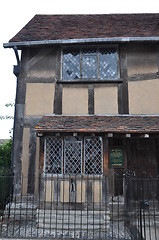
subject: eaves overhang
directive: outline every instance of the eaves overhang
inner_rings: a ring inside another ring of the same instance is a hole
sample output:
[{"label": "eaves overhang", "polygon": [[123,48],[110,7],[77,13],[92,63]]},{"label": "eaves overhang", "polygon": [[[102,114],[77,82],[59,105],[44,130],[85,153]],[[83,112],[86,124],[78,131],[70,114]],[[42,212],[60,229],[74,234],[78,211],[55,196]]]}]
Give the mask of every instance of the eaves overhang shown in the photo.
[{"label": "eaves overhang", "polygon": [[4,43],[3,46],[5,48],[12,48],[16,46],[19,50],[20,49],[23,47],[27,47],[45,45],[59,45],[72,44],[76,44],[95,43],[114,43],[127,42],[125,43],[134,42],[158,42],[159,40],[159,36],[155,37],[121,37],[103,38],[92,38],[74,39],[67,39],[49,40],[32,41],[14,42]]},{"label": "eaves overhang", "polygon": [[39,121],[35,127],[35,132],[40,133],[51,133],[55,132],[60,133],[64,132],[89,133],[120,133],[125,134],[129,133],[136,134],[146,134],[144,133],[153,134],[159,134],[159,115],[89,115],[81,116],[73,115],[75,116],[53,115],[46,115]]}]

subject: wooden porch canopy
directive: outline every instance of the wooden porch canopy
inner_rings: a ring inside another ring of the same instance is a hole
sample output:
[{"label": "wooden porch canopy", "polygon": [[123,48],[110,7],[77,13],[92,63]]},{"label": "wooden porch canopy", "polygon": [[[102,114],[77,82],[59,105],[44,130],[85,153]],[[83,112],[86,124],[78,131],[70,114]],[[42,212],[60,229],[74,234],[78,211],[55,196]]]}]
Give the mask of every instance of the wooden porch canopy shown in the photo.
[{"label": "wooden porch canopy", "polygon": [[35,127],[36,134],[51,133],[60,133],[64,132],[69,133],[110,133],[137,134],[142,134],[159,133],[159,115],[152,115],[154,116],[146,115],[142,115],[138,116],[134,115],[120,115],[112,116],[114,115],[100,116],[93,115],[81,116],[74,116],[48,115],[43,117]]}]

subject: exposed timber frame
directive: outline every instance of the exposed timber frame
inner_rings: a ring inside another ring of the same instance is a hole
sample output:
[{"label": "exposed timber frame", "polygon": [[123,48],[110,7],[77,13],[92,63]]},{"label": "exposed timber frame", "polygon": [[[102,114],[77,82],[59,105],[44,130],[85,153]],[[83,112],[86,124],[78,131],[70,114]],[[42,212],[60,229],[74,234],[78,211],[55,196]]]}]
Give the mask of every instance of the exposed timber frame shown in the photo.
[{"label": "exposed timber frame", "polygon": [[57,78],[58,79],[60,79],[61,69],[61,50],[60,48],[57,52],[56,57],[56,74],[55,89],[54,105],[54,114],[61,115],[62,113],[62,94],[63,88],[62,84],[58,84]]},{"label": "exposed timber frame", "polygon": [[93,115],[94,113],[94,85],[88,85],[88,114]]},{"label": "exposed timber frame", "polygon": [[16,175],[18,180],[16,183],[17,187],[17,191],[20,192],[21,186],[21,180],[22,164],[21,160],[22,156],[22,144],[23,136],[24,114],[25,102],[26,84],[25,80],[26,76],[26,72],[23,66],[25,65],[24,62],[27,62],[29,58],[29,52],[28,50],[24,50],[22,57],[22,64],[20,64],[19,56],[17,54],[17,49],[14,49],[16,56],[18,65],[17,65],[20,70],[20,74],[17,74],[17,81],[15,107],[14,123],[13,140],[12,160],[12,172],[13,170],[15,177]]},{"label": "exposed timber frame", "polygon": [[128,114],[129,112],[128,92],[128,87],[127,70],[127,46],[125,46],[121,45],[120,48],[120,75],[123,80],[123,82],[122,83],[118,85],[118,113],[121,114]]},{"label": "exposed timber frame", "polygon": [[129,82],[130,81],[139,81],[146,80],[159,79],[159,72],[155,72],[157,73],[152,73],[140,74],[136,74],[132,76],[127,78]]}]

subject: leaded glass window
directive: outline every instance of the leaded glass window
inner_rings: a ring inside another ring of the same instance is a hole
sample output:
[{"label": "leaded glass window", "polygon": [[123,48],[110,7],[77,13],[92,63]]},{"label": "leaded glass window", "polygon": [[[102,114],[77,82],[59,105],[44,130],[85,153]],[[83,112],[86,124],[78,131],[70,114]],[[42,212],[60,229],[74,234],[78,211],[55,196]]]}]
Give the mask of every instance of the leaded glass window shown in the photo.
[{"label": "leaded glass window", "polygon": [[97,51],[92,49],[83,50],[82,53],[82,78],[87,79],[97,79]]},{"label": "leaded glass window", "polygon": [[80,77],[80,55],[79,51],[64,51],[63,54],[63,62],[62,69],[63,75],[63,79],[68,80],[72,80],[81,78]]},{"label": "leaded glass window", "polygon": [[45,137],[45,157],[44,170],[46,174],[69,174],[74,175],[78,174],[103,175],[103,148],[102,137],[80,137],[67,136],[63,137]]},{"label": "leaded glass window", "polygon": [[80,138],[70,137],[66,137],[64,140],[64,173],[67,174],[81,174],[82,172],[82,140]]},{"label": "leaded glass window", "polygon": [[81,49],[74,49],[63,50],[62,71],[62,79],[65,80],[76,80],[80,79],[95,80],[115,80],[119,78],[118,60],[118,56],[116,48],[85,48]]},{"label": "leaded glass window", "polygon": [[102,153],[103,153],[102,146],[102,138],[100,137],[95,137],[91,138],[85,138],[84,141],[84,161],[85,165],[84,168],[85,174],[97,175],[101,175],[103,171],[102,168],[102,162],[103,158]]},{"label": "leaded glass window", "polygon": [[45,173],[56,174],[61,174],[62,172],[62,168],[63,150],[63,145],[62,138],[52,137],[47,137],[45,140]]},{"label": "leaded glass window", "polygon": [[111,79],[109,80],[117,79],[118,77],[118,67],[117,54],[116,49],[101,49],[99,52],[99,74],[100,74],[99,78],[102,79]]}]

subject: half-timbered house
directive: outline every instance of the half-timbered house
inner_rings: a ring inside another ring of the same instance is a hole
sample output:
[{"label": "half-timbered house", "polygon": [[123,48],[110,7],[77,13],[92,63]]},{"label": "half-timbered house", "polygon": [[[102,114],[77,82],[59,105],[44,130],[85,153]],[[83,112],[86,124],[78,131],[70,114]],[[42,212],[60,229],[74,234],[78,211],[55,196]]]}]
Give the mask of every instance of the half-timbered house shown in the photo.
[{"label": "half-timbered house", "polygon": [[[44,189],[47,202],[54,201],[58,194],[59,202],[67,202],[75,198],[77,202],[81,203],[85,202],[88,189],[90,194],[89,201],[99,202],[103,189],[97,180],[99,176],[111,176],[114,172],[122,176],[126,171],[130,171],[137,176],[141,176],[144,172],[154,176],[159,174],[159,68],[159,14],[110,14],[106,15],[37,15],[8,42],[4,44],[4,48],[14,48],[18,64],[14,68],[14,73],[17,77],[17,91],[16,95],[13,145],[12,166],[15,176],[19,176],[16,181],[17,189],[23,189],[23,193],[37,194],[43,190],[39,189],[40,180],[45,177]],[[114,182],[112,187],[114,194],[123,194],[123,182]],[[88,176],[93,179],[88,187],[84,180]],[[82,176],[83,187],[81,192],[81,182],[76,181],[77,176]],[[18,50],[21,50],[21,59],[19,59]],[[54,175],[54,184],[50,179]],[[58,175],[59,183],[55,181]],[[55,190],[58,184],[58,191]]]}]

